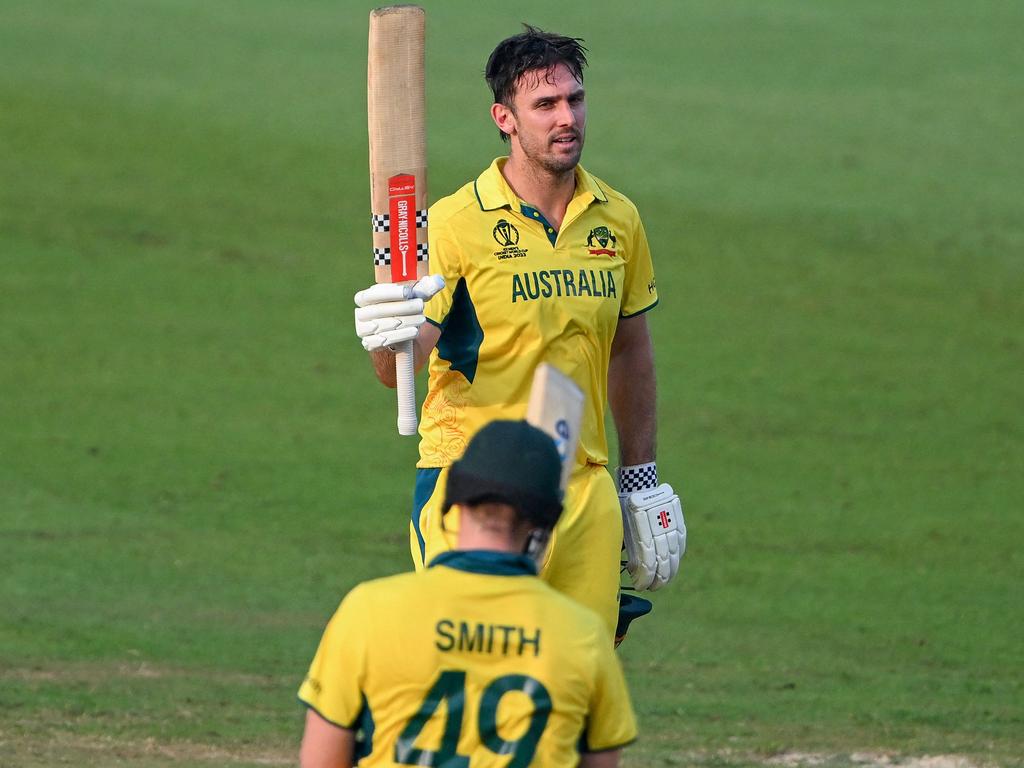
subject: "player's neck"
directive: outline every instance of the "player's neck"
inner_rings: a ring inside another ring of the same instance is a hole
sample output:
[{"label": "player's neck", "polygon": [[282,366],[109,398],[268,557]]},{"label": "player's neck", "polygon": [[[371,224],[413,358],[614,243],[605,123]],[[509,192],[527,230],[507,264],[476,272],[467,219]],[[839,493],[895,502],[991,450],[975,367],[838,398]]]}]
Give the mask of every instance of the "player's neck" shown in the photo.
[{"label": "player's neck", "polygon": [[472,513],[464,512],[460,517],[460,522],[457,538],[457,548],[464,550],[485,550],[517,554],[523,553],[528,533],[528,526],[497,524],[493,520],[483,523],[475,518]]},{"label": "player's neck", "polygon": [[518,547],[509,537],[497,535],[488,532],[475,529],[467,530],[460,528],[458,539],[458,550],[483,550],[517,554],[522,551],[522,544]]},{"label": "player's neck", "polygon": [[516,195],[525,202],[537,208],[556,229],[560,228],[568,206],[574,195],[576,185],[575,168],[560,172],[552,172],[526,160],[521,153],[513,151],[502,169],[503,176]]}]

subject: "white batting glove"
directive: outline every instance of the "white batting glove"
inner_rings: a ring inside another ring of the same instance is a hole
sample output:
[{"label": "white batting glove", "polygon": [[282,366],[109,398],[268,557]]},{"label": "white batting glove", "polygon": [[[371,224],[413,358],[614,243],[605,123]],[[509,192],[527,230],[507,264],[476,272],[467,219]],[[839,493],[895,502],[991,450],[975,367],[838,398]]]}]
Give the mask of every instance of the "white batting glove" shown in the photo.
[{"label": "white batting glove", "polygon": [[[654,487],[619,494],[624,530],[624,545],[627,557],[626,568],[634,587],[639,590],[655,591],[664,586],[675,577],[686,548],[686,529],[681,502],[669,484],[662,484]],[[619,489],[629,489],[631,485],[629,474],[633,475],[634,488],[637,468],[627,467],[619,470]],[[643,468],[656,482],[656,471],[651,464]]]},{"label": "white batting glove", "polygon": [[380,283],[355,294],[355,330],[365,350],[371,351],[414,339],[425,320],[423,303],[445,287],[444,279],[439,275],[428,275],[413,285],[390,283]]}]

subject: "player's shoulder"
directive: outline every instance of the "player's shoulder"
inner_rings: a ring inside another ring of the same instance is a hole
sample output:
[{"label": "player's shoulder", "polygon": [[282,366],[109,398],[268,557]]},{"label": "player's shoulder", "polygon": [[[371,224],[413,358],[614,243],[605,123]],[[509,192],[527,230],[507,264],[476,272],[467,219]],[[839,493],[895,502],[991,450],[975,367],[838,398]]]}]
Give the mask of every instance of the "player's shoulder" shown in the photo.
[{"label": "player's shoulder", "polygon": [[463,215],[480,209],[474,189],[474,182],[470,181],[450,195],[440,198],[430,206],[428,224],[431,230],[453,224]]},{"label": "player's shoulder", "polygon": [[604,196],[610,204],[620,206],[625,210],[634,215],[639,215],[637,206],[627,195],[600,177],[588,171],[584,170],[590,181]]},{"label": "player's shoulder", "polygon": [[351,589],[342,601],[342,609],[348,605],[350,610],[362,611],[369,607],[387,610],[396,603],[407,601],[418,590],[419,576],[416,572],[408,572],[389,576],[381,577],[362,582]]}]

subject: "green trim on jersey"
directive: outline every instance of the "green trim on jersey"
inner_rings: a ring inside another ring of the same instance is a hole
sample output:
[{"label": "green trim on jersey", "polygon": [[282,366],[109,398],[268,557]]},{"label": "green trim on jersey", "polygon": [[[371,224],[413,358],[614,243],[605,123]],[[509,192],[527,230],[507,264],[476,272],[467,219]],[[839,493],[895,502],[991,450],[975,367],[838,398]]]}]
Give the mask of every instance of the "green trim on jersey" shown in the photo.
[{"label": "green trim on jersey", "polygon": [[546,218],[541,211],[523,202],[520,207],[522,213],[528,218],[536,221],[541,224],[551,245],[555,247],[557,239],[558,232]]},{"label": "green trim on jersey", "polygon": [[362,699],[362,707],[357,722],[358,728],[357,737],[355,745],[354,758],[357,762],[364,757],[370,755],[373,751],[373,739],[375,728],[375,721],[366,696],[364,692]]},{"label": "green trim on jersey", "polygon": [[620,318],[625,319],[638,316],[643,314],[649,311],[657,306],[660,300],[655,300],[653,303],[642,309],[637,311],[630,314],[620,314]]},{"label": "green trim on jersey", "polygon": [[502,576],[536,576],[538,572],[535,561],[525,555],[485,550],[454,550],[437,555],[429,564],[428,568],[442,566],[473,573]]},{"label": "green trim on jersey", "polygon": [[468,382],[472,383],[476,375],[480,347],[484,340],[484,332],[478,320],[473,301],[469,294],[465,279],[460,279],[455,288],[452,303],[453,311],[449,313],[440,325],[441,332],[436,347],[438,356],[449,362],[449,369],[463,374]]},{"label": "green trim on jersey", "polygon": [[423,509],[433,494],[437,484],[441,470],[440,468],[419,468],[416,472],[413,506],[411,518],[411,523],[416,535],[419,548],[421,562],[424,557],[425,549],[425,542],[423,534],[420,528],[420,518]]},{"label": "green trim on jersey", "polygon": [[[478,204],[481,211],[491,211],[506,207],[514,210],[520,202],[506,182],[496,176],[486,172],[472,182],[472,187]],[[577,194],[581,192],[590,195],[593,200],[606,204],[610,200],[598,180],[578,165],[575,170]],[[502,166],[507,158],[497,158],[488,170],[500,168],[498,161]]]}]

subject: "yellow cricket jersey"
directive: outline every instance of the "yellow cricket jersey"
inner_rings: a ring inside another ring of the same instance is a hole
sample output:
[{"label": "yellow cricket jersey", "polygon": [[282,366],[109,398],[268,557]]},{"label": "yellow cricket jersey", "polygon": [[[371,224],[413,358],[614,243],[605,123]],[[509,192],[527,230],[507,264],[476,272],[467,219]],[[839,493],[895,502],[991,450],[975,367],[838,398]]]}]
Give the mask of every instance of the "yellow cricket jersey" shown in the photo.
[{"label": "yellow cricket jersey", "polygon": [[475,432],[494,418],[523,419],[535,367],[548,361],[573,378],[585,393],[586,403],[577,463],[606,464],[608,451],[604,423],[610,350],[619,318],[633,316],[652,308],[658,301],[648,240],[633,202],[577,166],[576,190],[557,233],[536,208],[518,199],[500,172],[507,158],[498,158],[474,181],[429,208],[430,271],[444,276],[447,287],[426,304],[426,318],[442,330],[429,364],[429,390],[422,409],[419,467],[444,467],[458,458]]},{"label": "yellow cricket jersey", "polygon": [[594,613],[557,592],[538,578],[533,561],[523,556],[483,551],[454,551],[438,556],[425,571],[366,582],[349,593],[328,625],[298,697],[327,721],[360,732],[358,766],[450,766],[510,768],[576,766],[580,752],[619,748],[636,738],[636,724],[622,672],[606,627]]}]

